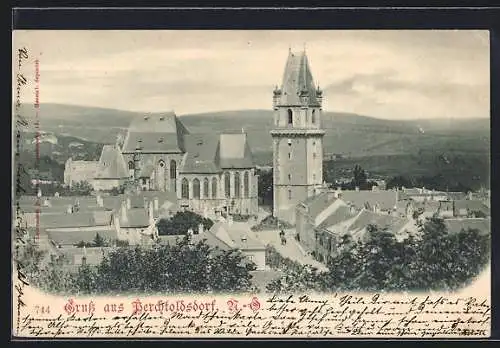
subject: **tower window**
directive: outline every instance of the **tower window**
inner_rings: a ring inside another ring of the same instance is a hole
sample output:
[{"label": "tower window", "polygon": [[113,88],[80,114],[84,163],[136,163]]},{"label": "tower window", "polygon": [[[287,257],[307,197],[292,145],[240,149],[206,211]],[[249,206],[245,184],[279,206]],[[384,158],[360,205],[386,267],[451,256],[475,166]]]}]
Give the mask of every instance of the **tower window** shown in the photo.
[{"label": "tower window", "polygon": [[293,125],[293,113],[291,109],[288,109],[288,125]]},{"label": "tower window", "polygon": [[316,181],[316,175],[314,172],[312,176],[314,181],[315,179]]},{"label": "tower window", "polygon": [[291,159],[292,157],[292,155],[290,151],[288,154],[288,158]]},{"label": "tower window", "polygon": [[316,157],[316,153],[313,153],[313,159],[316,159],[317,155]]},{"label": "tower window", "polygon": [[288,174],[288,180],[291,180],[291,174]]},{"label": "tower window", "polygon": [[315,110],[312,111],[311,121],[314,125],[316,123],[316,119]]},{"label": "tower window", "polygon": [[290,139],[288,139],[288,145],[291,146],[292,144],[292,140]]},{"label": "tower window", "polygon": [[291,200],[292,198],[292,190],[288,190],[288,199]]}]

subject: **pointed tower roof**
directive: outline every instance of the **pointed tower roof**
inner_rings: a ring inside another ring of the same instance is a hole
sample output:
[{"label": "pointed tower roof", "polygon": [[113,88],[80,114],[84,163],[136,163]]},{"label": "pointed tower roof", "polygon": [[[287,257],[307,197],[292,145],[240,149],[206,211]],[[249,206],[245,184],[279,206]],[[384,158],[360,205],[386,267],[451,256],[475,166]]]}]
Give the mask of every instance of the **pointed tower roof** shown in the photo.
[{"label": "pointed tower roof", "polygon": [[310,100],[310,104],[313,105],[318,104],[316,97],[317,91],[315,87],[307,56],[305,51],[298,53],[294,53],[290,49],[285,69],[282,82],[280,104],[283,105],[300,105],[300,97],[301,93],[308,93]]}]

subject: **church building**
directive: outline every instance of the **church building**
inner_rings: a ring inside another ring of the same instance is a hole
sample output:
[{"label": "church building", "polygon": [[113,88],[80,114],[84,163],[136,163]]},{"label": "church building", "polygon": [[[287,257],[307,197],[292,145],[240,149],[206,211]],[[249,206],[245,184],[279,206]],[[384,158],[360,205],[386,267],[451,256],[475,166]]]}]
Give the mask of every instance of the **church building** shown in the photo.
[{"label": "church building", "polygon": [[108,191],[123,184],[132,182],[144,191],[167,191],[174,192],[178,200],[178,204],[181,209],[193,211],[207,217],[230,214],[253,215],[258,214],[258,193],[256,168],[246,134],[242,131],[238,132],[227,132],[220,134],[191,134],[173,112],[172,113],[149,115],[133,119],[122,144],[104,146],[98,167],[91,181],[95,191]]},{"label": "church building", "polygon": [[290,49],[284,72],[281,88],[276,87],[273,93],[274,121],[274,127],[271,133],[273,144],[273,176],[274,200],[273,215],[281,220],[295,224],[295,211],[297,204],[316,194],[322,187],[323,143],[324,131],[321,124],[322,114],[322,91],[315,87],[306,52],[294,53]]}]

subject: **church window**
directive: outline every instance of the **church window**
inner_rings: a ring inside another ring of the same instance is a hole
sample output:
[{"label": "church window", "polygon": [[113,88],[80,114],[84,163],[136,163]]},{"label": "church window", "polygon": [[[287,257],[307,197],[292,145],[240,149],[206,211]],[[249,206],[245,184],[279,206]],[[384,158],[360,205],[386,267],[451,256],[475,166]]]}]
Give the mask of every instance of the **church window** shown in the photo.
[{"label": "church window", "polygon": [[288,199],[291,200],[292,198],[292,190],[288,190]]},{"label": "church window", "polygon": [[217,196],[217,180],[218,179],[214,178],[212,180],[212,198],[217,198],[218,194]]},{"label": "church window", "polygon": [[235,196],[236,198],[240,198],[240,173],[238,172],[236,172],[234,178],[234,188]]},{"label": "church window", "polygon": [[135,169],[134,167],[134,163],[131,161],[129,161],[128,164],[128,169],[131,170]]},{"label": "church window", "polygon": [[185,178],[182,179],[181,190],[181,197],[184,199],[189,199],[189,184],[187,179]]},{"label": "church window", "polygon": [[288,125],[293,125],[293,113],[291,109],[288,109]]},{"label": "church window", "polygon": [[225,197],[230,197],[230,174],[229,172],[225,172],[224,177],[224,183],[225,193]]},{"label": "church window", "polygon": [[243,182],[244,188],[244,195],[245,197],[249,197],[249,173],[247,170],[244,175],[244,184]]},{"label": "church window", "polygon": [[193,198],[198,199],[200,198],[200,183],[199,179],[195,178],[193,181]]},{"label": "church window", "polygon": [[163,168],[165,164],[164,163],[163,161],[159,161],[159,166]]},{"label": "church window", "polygon": [[172,179],[176,179],[176,162],[175,160],[171,160],[170,165],[170,178]]},{"label": "church window", "polygon": [[209,196],[209,182],[208,178],[206,178],[204,179],[203,190],[203,196],[204,198],[208,198]]},{"label": "church window", "polygon": [[311,121],[314,125],[316,121],[316,117],[315,110],[312,111]]}]

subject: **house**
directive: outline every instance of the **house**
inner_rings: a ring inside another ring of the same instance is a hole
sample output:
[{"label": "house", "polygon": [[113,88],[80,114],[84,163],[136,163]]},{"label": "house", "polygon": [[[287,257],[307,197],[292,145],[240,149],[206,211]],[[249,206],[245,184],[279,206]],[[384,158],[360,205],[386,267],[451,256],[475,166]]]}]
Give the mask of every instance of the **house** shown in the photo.
[{"label": "house", "polygon": [[193,236],[193,241],[197,242],[198,241],[205,240],[208,245],[224,250],[239,250],[245,255],[247,259],[255,263],[256,267],[256,270],[266,270],[266,246],[261,242],[255,238],[253,232],[244,224],[221,222],[217,222],[208,230]]},{"label": "house", "polygon": [[347,235],[354,241],[365,241],[368,237],[368,229],[370,225],[374,225],[380,228],[386,229],[392,233],[398,241],[407,238],[410,234],[418,232],[418,228],[413,219],[403,218],[363,209],[354,216],[343,216],[329,226],[324,225],[323,227],[316,230],[316,248],[314,252],[314,256],[318,261],[327,263],[329,260],[338,250],[339,245],[343,239]]},{"label": "house", "polygon": [[490,216],[490,208],[486,205],[485,205],[483,201],[479,200],[469,200],[463,199],[465,200],[458,200],[454,201],[453,212],[453,217],[486,217]]}]

